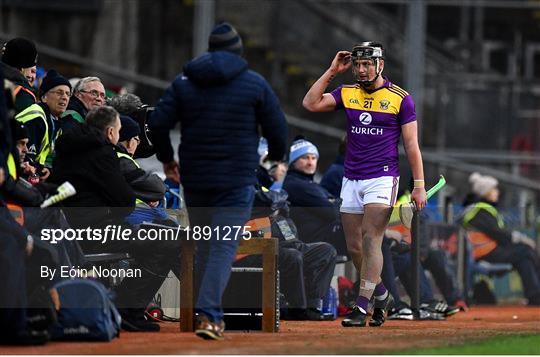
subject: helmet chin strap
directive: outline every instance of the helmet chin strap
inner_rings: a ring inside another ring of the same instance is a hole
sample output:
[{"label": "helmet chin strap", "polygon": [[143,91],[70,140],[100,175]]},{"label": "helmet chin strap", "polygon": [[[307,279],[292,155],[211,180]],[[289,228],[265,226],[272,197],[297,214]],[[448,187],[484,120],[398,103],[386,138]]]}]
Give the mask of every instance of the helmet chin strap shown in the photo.
[{"label": "helmet chin strap", "polygon": [[376,76],[371,80],[369,80],[361,81],[357,79],[357,83],[366,88],[366,87],[370,87],[378,78],[382,71],[380,68],[380,63],[379,58],[375,58],[377,59],[374,59],[376,67]]}]

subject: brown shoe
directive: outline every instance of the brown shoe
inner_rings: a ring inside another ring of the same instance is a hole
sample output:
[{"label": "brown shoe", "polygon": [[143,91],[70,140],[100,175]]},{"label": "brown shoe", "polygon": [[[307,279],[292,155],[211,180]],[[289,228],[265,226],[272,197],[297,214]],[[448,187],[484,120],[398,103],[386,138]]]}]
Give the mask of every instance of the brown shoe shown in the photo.
[{"label": "brown shoe", "polygon": [[198,336],[204,339],[222,340],[224,337],[223,333],[225,329],[225,323],[222,321],[215,323],[210,321],[207,316],[201,314],[197,318],[195,333]]}]

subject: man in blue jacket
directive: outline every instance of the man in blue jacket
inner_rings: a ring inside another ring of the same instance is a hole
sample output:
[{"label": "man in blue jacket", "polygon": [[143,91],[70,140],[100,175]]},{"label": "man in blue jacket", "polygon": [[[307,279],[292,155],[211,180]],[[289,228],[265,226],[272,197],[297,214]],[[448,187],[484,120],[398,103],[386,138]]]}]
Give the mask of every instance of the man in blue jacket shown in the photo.
[{"label": "man in blue jacket", "polygon": [[334,163],[330,166],[323,176],[319,184],[335,197],[340,197],[341,189],[344,173],[344,164],[346,149],[347,139],[345,134],[340,141],[338,148],[338,154],[335,159]]},{"label": "man in blue jacket", "polygon": [[[209,38],[209,51],[186,64],[182,73],[174,80],[158,103],[148,122],[152,131],[157,157],[164,165],[166,176],[180,182],[179,166],[182,170],[182,181],[194,240],[196,232],[211,228],[211,235],[197,241],[197,268],[200,278],[196,310],[199,314],[196,329],[196,335],[208,339],[222,339],[224,327],[221,303],[222,294],[229,280],[231,268],[244,224],[249,219],[254,195],[254,188],[259,157],[257,151],[259,138],[258,127],[269,142],[269,160],[281,160],[285,154],[286,140],[286,121],[276,96],[264,78],[248,68],[248,64],[241,56],[243,49],[242,41],[234,27],[227,23],[221,23],[214,28]],[[175,162],[169,134],[177,122],[181,122],[181,143],[179,149],[180,166]],[[222,240],[229,231],[229,240]]]},{"label": "man in blue jacket", "polygon": [[289,200],[291,204],[291,217],[298,227],[299,238],[305,243],[324,242],[331,243],[340,255],[347,255],[344,235],[339,216],[339,202],[324,188],[313,180],[314,175],[316,171],[319,154],[316,146],[302,137],[297,137],[290,148],[289,159],[289,168],[282,187],[289,195]]}]

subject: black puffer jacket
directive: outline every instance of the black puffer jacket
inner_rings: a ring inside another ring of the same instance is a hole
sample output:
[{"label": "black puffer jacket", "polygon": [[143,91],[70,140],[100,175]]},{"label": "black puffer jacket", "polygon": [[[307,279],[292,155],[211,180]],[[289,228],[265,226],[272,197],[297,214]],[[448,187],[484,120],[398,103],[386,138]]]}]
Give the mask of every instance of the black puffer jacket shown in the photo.
[{"label": "black puffer jacket", "polygon": [[[147,172],[139,167],[133,160],[122,155],[119,159],[120,170],[131,187],[134,191],[137,198],[145,202],[159,201],[163,199],[166,191],[166,186],[159,176],[150,172]],[[114,150],[125,155],[129,155],[127,151],[124,147],[117,145]]]},{"label": "black puffer jacket", "polygon": [[56,149],[56,156],[53,166],[52,174],[49,181],[59,184],[68,181],[76,188],[77,194],[63,202],[64,206],[71,207],[81,207],[74,210],[66,209],[66,215],[71,225],[77,227],[87,227],[93,225],[100,225],[107,222],[114,223],[120,223],[135,207],[135,194],[121,172],[118,158],[113,145],[107,142],[98,130],[82,124],[70,130],[58,139]]},{"label": "black puffer jacket", "polygon": [[[13,103],[16,114],[22,111],[28,107],[36,102],[36,95],[35,90],[28,82],[26,78],[19,70],[4,63],[0,61],[0,67],[4,73],[5,79],[13,83],[13,90],[18,90]],[[18,87],[22,87],[25,89],[17,89]],[[1,83],[3,86],[3,80]]]}]

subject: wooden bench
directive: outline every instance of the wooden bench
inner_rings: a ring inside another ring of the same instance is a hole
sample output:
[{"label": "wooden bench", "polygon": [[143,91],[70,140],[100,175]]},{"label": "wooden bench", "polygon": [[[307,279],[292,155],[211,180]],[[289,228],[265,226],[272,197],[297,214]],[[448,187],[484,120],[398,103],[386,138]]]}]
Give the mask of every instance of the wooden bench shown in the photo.
[{"label": "wooden bench", "polygon": [[[277,332],[276,310],[277,306],[276,285],[278,242],[276,238],[253,238],[249,240],[241,240],[236,254],[251,254],[262,255],[263,267],[262,280],[262,332]],[[183,240],[181,243],[181,279],[180,288],[180,330],[183,332],[194,332],[194,280],[195,240]]]}]

